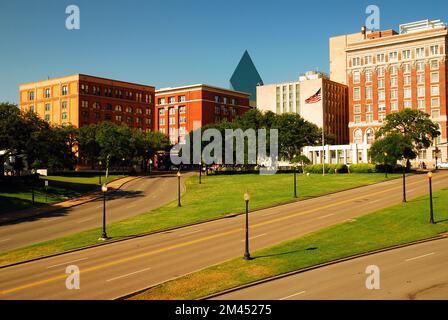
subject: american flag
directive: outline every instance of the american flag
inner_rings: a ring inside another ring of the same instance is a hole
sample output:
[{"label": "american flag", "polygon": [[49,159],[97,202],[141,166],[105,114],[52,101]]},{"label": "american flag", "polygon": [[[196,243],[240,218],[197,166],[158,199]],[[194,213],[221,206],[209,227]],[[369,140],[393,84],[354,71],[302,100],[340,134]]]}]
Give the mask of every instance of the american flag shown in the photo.
[{"label": "american flag", "polygon": [[305,101],[306,104],[310,104],[315,103],[321,100],[321,89],[319,89],[316,93],[307,99]]}]

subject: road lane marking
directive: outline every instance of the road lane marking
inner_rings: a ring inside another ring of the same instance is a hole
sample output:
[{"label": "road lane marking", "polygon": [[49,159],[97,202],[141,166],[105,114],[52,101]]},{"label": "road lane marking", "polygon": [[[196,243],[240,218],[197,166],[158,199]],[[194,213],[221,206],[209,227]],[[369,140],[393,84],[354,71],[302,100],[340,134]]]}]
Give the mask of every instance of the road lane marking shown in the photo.
[{"label": "road lane marking", "polygon": [[381,201],[381,199],[377,199],[377,200],[370,201],[369,204],[377,203],[377,202]]},{"label": "road lane marking", "polygon": [[203,231],[201,230],[195,230],[197,231],[193,231],[179,235],[179,237],[181,237],[197,233],[198,232]]},{"label": "road lane marking", "polygon": [[62,263],[46,267],[48,268],[46,269],[48,269],[64,265],[70,264],[74,262],[77,262],[82,261],[88,259],[88,257],[84,257],[86,258],[82,258],[74,260],[67,262]]},{"label": "road lane marking", "polygon": [[[204,237],[162,248],[113,261],[88,268],[83,270],[84,274],[88,272],[94,271],[119,264],[138,259],[154,255],[160,253],[189,246],[217,238],[241,232],[242,227],[213,235]],[[254,228],[266,225],[311,213],[319,211],[323,209],[340,205],[360,199],[365,198],[365,196],[360,196],[360,197],[344,200],[301,212],[295,213],[250,226]],[[66,278],[66,273],[53,277],[25,284],[1,291],[3,295],[41,285]],[[370,196],[373,196],[389,192],[396,189],[401,189],[401,185],[398,186],[371,193]],[[408,185],[421,184],[421,181],[416,181],[408,184]]]},{"label": "road lane marking", "polygon": [[287,300],[289,298],[300,295],[305,293],[307,291],[302,291],[297,293],[278,299],[281,300]]},{"label": "road lane marking", "polygon": [[106,282],[108,282],[116,280],[129,276],[139,273],[152,269],[150,268],[151,267],[147,268],[137,271],[127,274],[119,276],[106,280]]},{"label": "road lane marking", "polygon": [[334,214],[330,214],[316,218],[318,219],[322,219],[328,217],[336,215]]},{"label": "road lane marking", "polygon": [[[249,240],[255,239],[263,236],[267,235],[267,233],[263,233],[265,234],[262,234],[255,236],[249,238]],[[246,239],[242,239],[241,242],[244,242],[245,240]]]},{"label": "road lane marking", "polygon": [[0,242],[4,242],[12,240],[10,239],[12,238],[8,238],[6,239],[1,239]]},{"label": "road lane marking", "polygon": [[434,252],[431,253],[419,256],[412,258],[407,259],[404,261],[408,261],[406,262],[418,259],[429,256],[434,254]]}]

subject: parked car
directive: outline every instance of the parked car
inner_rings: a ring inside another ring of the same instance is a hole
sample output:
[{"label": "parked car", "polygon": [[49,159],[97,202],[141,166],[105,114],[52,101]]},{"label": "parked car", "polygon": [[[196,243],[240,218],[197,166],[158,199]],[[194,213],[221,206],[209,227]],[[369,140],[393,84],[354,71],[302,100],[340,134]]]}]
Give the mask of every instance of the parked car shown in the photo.
[{"label": "parked car", "polygon": [[439,169],[448,169],[448,162],[444,162],[446,163],[438,163],[437,166]]}]

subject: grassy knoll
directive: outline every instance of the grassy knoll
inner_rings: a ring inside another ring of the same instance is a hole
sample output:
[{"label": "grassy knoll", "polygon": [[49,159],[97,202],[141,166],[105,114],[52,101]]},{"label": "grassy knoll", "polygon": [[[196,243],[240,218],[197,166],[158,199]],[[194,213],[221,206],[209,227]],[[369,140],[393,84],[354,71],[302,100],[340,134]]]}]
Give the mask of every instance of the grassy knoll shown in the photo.
[{"label": "grassy knoll", "polygon": [[241,258],[234,259],[179,278],[154,287],[140,294],[133,297],[133,299],[196,299],[214,293],[266,278],[357,254],[423,239],[429,238],[448,231],[448,188],[434,194],[435,225],[429,224],[429,201],[427,196],[421,197],[405,204],[400,204],[363,216],[352,222],[347,222],[332,226],[310,234],[272,247],[257,251],[252,254],[254,260],[246,261]]},{"label": "grassy knoll", "polygon": [[[182,197],[182,208],[177,208],[177,200],[155,210],[121,221],[112,223],[107,226],[107,232],[109,236],[115,239],[202,221],[213,218],[221,217],[228,214],[242,212],[244,208],[243,194],[247,189],[251,194],[251,210],[257,209],[277,204],[293,201],[293,174],[279,174],[271,176],[265,176],[254,174],[247,174],[243,175],[223,175],[203,177],[202,185],[198,185],[198,177],[190,177],[186,182],[187,191]],[[5,253],[0,254],[0,265],[4,265],[56,253],[64,252],[73,249],[98,243],[98,238],[101,233],[100,228],[90,230],[37,244]],[[323,177],[317,174],[308,176],[304,175],[297,175],[298,181],[298,194],[301,199],[358,186],[365,185],[385,180],[384,174],[361,174],[327,175]],[[389,175],[390,180],[398,175]]]},{"label": "grassy knoll", "polygon": [[[41,176],[39,180],[35,182],[35,205],[37,206],[61,201],[80,196],[87,192],[93,191],[98,189],[99,177],[97,176],[82,177],[70,176]],[[7,183],[3,183],[0,187],[0,214],[4,213],[28,208],[32,206],[32,193],[31,180],[18,177],[8,179]],[[115,175],[107,177],[109,182],[123,176]],[[44,184],[44,180],[49,180],[49,185],[45,191]],[[106,177],[102,177],[103,183]]]}]

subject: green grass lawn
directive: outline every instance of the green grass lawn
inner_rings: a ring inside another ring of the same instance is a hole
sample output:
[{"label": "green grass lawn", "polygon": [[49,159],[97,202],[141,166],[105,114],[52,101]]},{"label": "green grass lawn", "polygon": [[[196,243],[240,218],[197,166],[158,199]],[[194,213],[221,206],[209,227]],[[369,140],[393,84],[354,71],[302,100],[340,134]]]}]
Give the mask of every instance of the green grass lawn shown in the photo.
[{"label": "green grass lawn", "polygon": [[242,257],[222,263],[159,285],[133,297],[133,299],[197,299],[210,294],[233,288],[259,280],[316,265],[326,262],[400,244],[404,244],[417,240],[426,239],[448,231],[448,188],[434,194],[435,225],[429,224],[429,201],[427,196],[421,197],[404,204],[396,205],[361,217],[352,222],[341,223],[284,243],[252,253],[253,261],[244,261]]},{"label": "green grass lawn", "polygon": [[[254,174],[245,174],[243,175],[220,175],[203,177],[202,184],[198,185],[198,177],[190,177],[186,182],[186,192],[182,197],[182,208],[177,208],[177,200],[155,210],[121,221],[112,223],[107,226],[107,234],[114,239],[121,238],[207,220],[224,216],[233,213],[241,213],[244,209],[243,193],[247,190],[251,193],[251,210],[257,209],[277,204],[295,201],[293,197],[293,174],[280,174],[269,176],[265,176]],[[12,251],[0,254],[0,265],[4,265],[66,251],[98,243],[98,238],[101,233],[100,227],[65,237],[48,241]],[[347,174],[322,176],[317,174],[308,176],[297,174],[299,199],[320,195],[353,187],[375,183],[385,180],[384,174]],[[399,176],[390,174],[389,179]]]},{"label": "green grass lawn", "polygon": [[[99,176],[82,177],[70,176],[41,176],[38,182],[36,180],[35,191],[35,206],[57,202],[80,196],[85,193],[98,190]],[[32,192],[31,183],[21,178],[8,178],[8,183],[5,183],[0,186],[0,214],[7,212],[15,211],[32,207]],[[123,176],[113,175],[108,177],[109,182]],[[44,188],[44,180],[49,180],[49,185],[47,189]],[[103,183],[106,177],[102,177]]]}]

